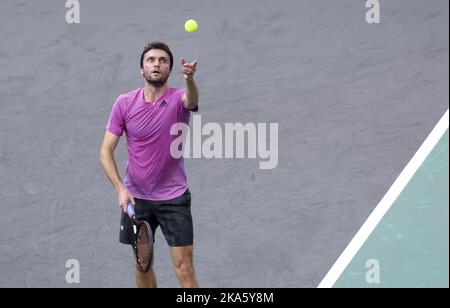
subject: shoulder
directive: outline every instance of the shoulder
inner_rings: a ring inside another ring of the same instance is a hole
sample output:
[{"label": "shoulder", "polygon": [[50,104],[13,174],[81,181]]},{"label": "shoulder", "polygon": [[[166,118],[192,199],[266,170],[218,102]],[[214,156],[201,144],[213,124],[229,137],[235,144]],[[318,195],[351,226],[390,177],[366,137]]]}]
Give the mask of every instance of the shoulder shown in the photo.
[{"label": "shoulder", "polygon": [[134,101],[138,97],[142,90],[142,88],[138,88],[136,89],[131,91],[123,94],[119,95],[118,100],[128,102]]},{"label": "shoulder", "polygon": [[126,110],[130,107],[132,103],[138,99],[140,94],[143,88],[139,88],[132,91],[125,93],[119,95],[116,100],[115,105],[122,110]]},{"label": "shoulder", "polygon": [[180,104],[183,104],[184,102],[186,91],[186,89],[184,88],[171,88],[171,100],[175,101]]},{"label": "shoulder", "polygon": [[169,88],[169,95],[172,97],[181,98],[179,97],[183,96],[186,91],[186,89],[184,88]]}]

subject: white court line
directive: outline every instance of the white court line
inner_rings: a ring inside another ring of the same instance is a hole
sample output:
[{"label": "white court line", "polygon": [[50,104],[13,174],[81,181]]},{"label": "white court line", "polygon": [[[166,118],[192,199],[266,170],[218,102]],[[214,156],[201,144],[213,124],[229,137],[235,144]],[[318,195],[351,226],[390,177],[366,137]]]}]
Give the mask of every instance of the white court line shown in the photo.
[{"label": "white court line", "polygon": [[449,110],[447,110],[426,139],[381,200],[345,249],[320,283],[318,288],[331,288],[351,261],[378,224],[389,209],[406,186],[427,157],[449,127]]}]

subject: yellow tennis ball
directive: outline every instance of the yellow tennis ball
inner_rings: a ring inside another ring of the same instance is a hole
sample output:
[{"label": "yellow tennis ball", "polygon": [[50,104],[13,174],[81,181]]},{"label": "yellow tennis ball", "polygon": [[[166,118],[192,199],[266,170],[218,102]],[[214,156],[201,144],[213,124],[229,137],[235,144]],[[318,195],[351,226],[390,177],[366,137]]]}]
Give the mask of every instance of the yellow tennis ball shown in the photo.
[{"label": "yellow tennis ball", "polygon": [[186,21],[184,27],[185,27],[185,31],[190,33],[195,32],[198,30],[198,25],[196,21],[192,19],[190,19]]}]

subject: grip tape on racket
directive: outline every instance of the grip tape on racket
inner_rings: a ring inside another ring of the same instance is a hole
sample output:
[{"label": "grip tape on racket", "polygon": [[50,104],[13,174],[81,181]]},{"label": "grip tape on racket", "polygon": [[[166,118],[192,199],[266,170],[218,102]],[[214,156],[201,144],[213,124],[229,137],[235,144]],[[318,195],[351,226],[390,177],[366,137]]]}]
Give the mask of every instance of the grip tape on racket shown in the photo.
[{"label": "grip tape on racket", "polygon": [[128,204],[128,205],[127,209],[129,217],[131,218],[135,217],[135,212],[133,207],[130,201]]}]

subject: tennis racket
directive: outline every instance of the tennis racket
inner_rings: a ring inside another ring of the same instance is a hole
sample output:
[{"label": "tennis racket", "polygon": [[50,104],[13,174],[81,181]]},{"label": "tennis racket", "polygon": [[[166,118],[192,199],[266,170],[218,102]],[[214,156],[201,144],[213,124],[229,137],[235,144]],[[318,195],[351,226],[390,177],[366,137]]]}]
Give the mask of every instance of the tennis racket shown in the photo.
[{"label": "tennis racket", "polygon": [[141,221],[137,220],[135,214],[134,209],[131,203],[128,203],[128,214],[132,222],[133,226],[133,237],[132,247],[135,258],[137,268],[140,272],[144,273],[148,272],[153,260],[153,234],[149,223],[145,221]]}]

